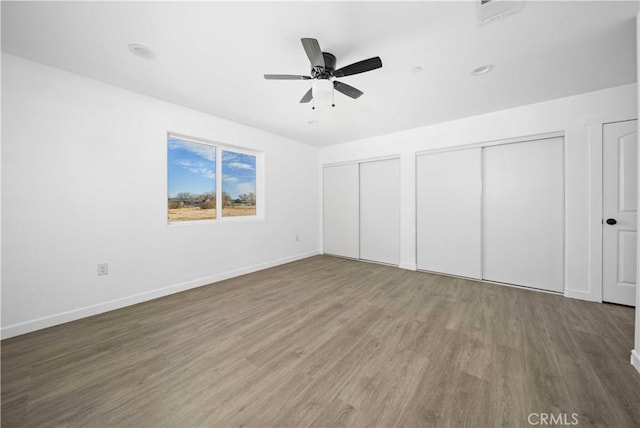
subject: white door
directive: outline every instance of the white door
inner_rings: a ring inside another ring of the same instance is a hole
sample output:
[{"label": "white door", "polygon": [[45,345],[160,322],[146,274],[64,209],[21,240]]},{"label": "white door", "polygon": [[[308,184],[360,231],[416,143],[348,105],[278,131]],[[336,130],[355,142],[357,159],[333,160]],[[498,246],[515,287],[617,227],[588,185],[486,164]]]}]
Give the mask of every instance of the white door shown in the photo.
[{"label": "white door", "polygon": [[327,167],[323,168],[323,219],[324,253],[352,258],[359,258],[359,164],[344,165]]},{"label": "white door", "polygon": [[480,279],[482,274],[482,148],[471,149],[422,155],[418,156],[416,164],[417,200],[417,265],[418,269]]},{"label": "white door", "polygon": [[400,159],[390,159],[380,161],[360,163],[360,259],[398,265],[400,257]]},{"label": "white door", "polygon": [[486,147],[483,152],[484,197],[483,258],[483,279],[559,292],[563,291],[564,239],[564,192],[563,137]]},{"label": "white door", "polygon": [[603,125],[603,301],[633,306],[635,305],[636,271],[637,190],[637,121],[627,121]]}]

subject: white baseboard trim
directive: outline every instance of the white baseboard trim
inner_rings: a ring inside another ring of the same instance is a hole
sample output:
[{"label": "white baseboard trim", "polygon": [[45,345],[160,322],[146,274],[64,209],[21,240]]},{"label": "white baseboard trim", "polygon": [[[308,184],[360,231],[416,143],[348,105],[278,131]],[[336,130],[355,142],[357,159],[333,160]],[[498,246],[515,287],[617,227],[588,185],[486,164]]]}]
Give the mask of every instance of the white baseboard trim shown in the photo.
[{"label": "white baseboard trim", "polygon": [[596,298],[590,293],[582,291],[579,291],[566,289],[564,292],[564,296],[567,297],[576,299],[601,303],[601,300],[600,300]]},{"label": "white baseboard trim", "polygon": [[634,348],[631,352],[631,356],[630,361],[631,359],[631,364],[640,374],[640,350]]},{"label": "white baseboard trim", "polygon": [[0,332],[0,338],[5,339],[91,316],[169,295],[247,274],[321,254],[320,250],[316,250],[259,264],[185,282],[162,288],[117,299],[32,320],[3,327]]},{"label": "white baseboard trim", "polygon": [[413,271],[417,271],[417,265],[414,263],[406,263],[402,262],[399,264],[399,268]]}]

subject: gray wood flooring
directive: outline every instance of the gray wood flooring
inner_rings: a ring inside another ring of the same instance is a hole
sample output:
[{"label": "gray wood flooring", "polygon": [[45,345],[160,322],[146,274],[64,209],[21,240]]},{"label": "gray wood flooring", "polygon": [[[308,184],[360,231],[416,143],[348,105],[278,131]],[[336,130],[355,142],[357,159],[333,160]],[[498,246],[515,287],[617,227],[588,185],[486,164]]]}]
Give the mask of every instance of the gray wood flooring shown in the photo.
[{"label": "gray wood flooring", "polygon": [[319,256],[3,341],[2,346],[2,426],[182,427],[187,426],[378,426],[382,427],[455,426],[527,426],[529,413],[577,416],[580,426],[640,427],[640,375],[628,364],[633,342],[633,308],[574,300],[552,295],[324,256]]}]

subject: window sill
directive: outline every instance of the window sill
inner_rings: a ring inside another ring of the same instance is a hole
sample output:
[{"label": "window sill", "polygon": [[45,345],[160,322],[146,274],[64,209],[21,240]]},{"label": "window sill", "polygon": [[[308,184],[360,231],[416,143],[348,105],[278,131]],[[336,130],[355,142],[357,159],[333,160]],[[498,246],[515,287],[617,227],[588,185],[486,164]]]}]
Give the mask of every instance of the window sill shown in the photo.
[{"label": "window sill", "polygon": [[195,225],[204,224],[210,225],[211,224],[222,223],[251,222],[261,221],[264,220],[264,216],[258,215],[254,215],[252,216],[239,216],[225,217],[218,219],[195,220],[175,221],[167,221],[167,226],[173,226],[186,225],[191,226]]}]

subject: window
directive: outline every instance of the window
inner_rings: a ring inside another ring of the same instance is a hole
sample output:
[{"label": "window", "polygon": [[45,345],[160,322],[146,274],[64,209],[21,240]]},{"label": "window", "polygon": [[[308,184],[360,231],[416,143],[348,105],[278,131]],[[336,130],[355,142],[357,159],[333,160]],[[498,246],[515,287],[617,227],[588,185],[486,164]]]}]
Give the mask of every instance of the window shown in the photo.
[{"label": "window", "polygon": [[169,136],[168,141],[168,217],[169,221],[176,221],[216,219],[216,146],[186,141]]},{"label": "window", "polygon": [[[168,222],[203,220],[211,220],[222,217],[255,216],[257,212],[256,205],[256,177],[257,155],[206,143],[194,141],[169,135],[167,140],[168,156]],[[216,195],[223,195],[219,199]]]},{"label": "window", "polygon": [[222,192],[223,198],[222,217],[235,216],[256,215],[256,157],[251,155],[235,152],[222,150]]}]

